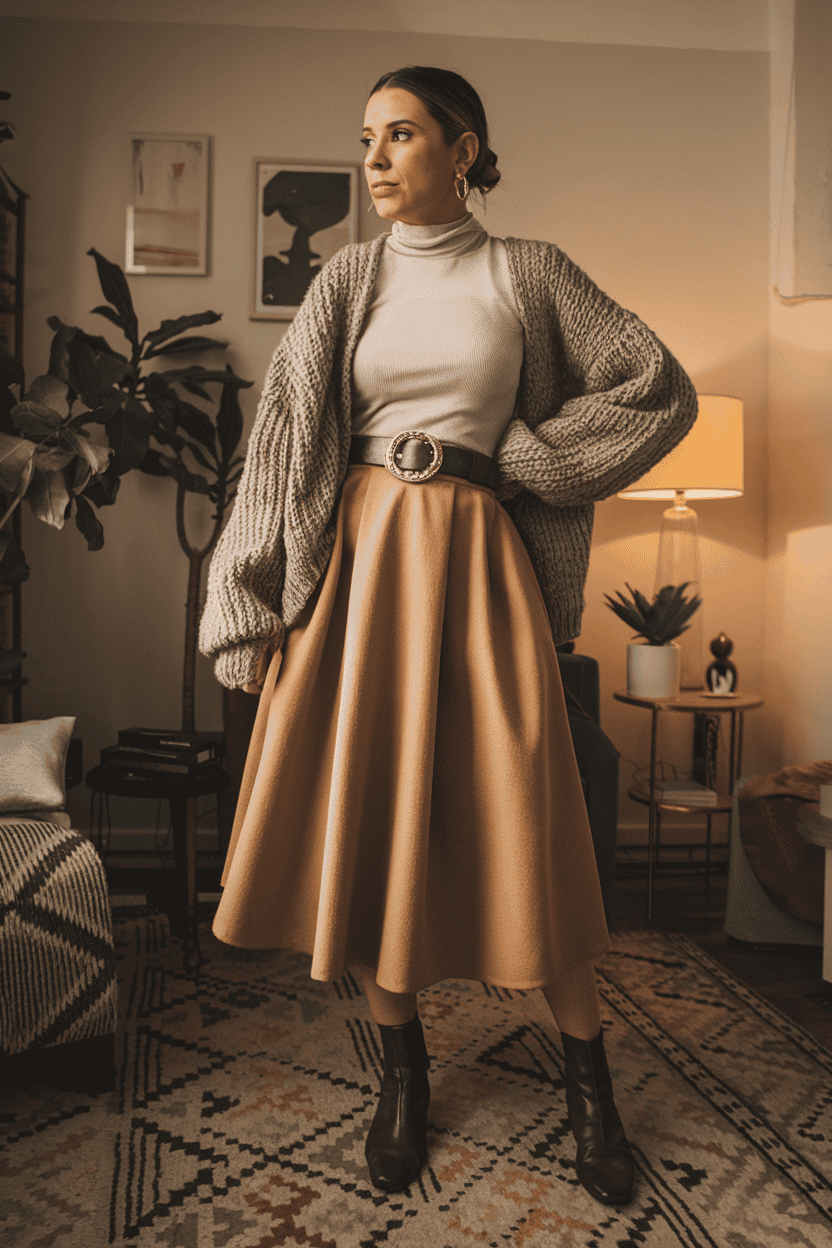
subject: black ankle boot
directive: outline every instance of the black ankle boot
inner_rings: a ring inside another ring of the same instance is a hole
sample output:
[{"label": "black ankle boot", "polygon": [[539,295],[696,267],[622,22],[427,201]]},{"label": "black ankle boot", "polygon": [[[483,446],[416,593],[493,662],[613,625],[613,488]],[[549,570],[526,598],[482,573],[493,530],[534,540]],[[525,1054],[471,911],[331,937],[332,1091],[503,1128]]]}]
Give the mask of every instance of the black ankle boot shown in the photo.
[{"label": "black ankle boot", "polygon": [[385,1191],[396,1192],[405,1189],[418,1175],[426,1160],[426,1120],[430,1097],[427,1073],[430,1062],[425,1045],[419,1014],[410,1022],[401,1026],[380,1025],[384,1058],[384,1071],[379,1103],[367,1137],[365,1153],[373,1185]]},{"label": "black ankle boot", "polygon": [[565,1058],[566,1096],[571,1128],[577,1143],[576,1168],[578,1179],[593,1198],[606,1205],[625,1205],[631,1200],[634,1177],[634,1164],[622,1124],[613,1100],[613,1090],[604,1049],[603,1030],[591,1041],[579,1040],[561,1033]]}]

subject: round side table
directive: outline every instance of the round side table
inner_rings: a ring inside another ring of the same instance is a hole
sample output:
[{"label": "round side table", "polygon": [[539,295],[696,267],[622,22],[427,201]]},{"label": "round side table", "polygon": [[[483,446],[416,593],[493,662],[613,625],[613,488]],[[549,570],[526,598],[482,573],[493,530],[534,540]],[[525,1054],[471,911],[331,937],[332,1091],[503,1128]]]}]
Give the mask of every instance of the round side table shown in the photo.
[{"label": "round side table", "polygon": [[91,790],[90,831],[92,836],[95,814],[95,799],[98,795],[97,849],[102,853],[104,837],[103,824],[106,815],[108,849],[111,835],[109,796],[137,797],[168,800],[173,833],[174,857],[179,884],[185,967],[189,971],[196,968],[202,960],[199,944],[196,899],[196,834],[194,801],[196,797],[224,791],[231,785],[231,776],[218,768],[195,777],[183,777],[160,772],[147,773],[124,771],[100,765],[87,772],[86,783]]},{"label": "round side table", "polygon": [[[657,855],[657,831],[660,826],[661,810],[705,812],[707,819],[706,867],[710,867],[711,815],[716,812],[728,813],[732,810],[734,782],[741,772],[744,720],[744,712],[763,706],[763,699],[753,695],[715,696],[695,691],[682,691],[677,697],[660,699],[638,697],[622,692],[613,692],[613,698],[620,702],[651,710],[651,745],[649,786],[646,791],[635,784],[627,791],[633,800],[648,806],[648,918],[652,918],[654,869]],[[729,774],[727,791],[718,791],[716,804],[710,806],[688,805],[675,801],[662,801],[656,790],[656,763],[659,717],[661,711],[688,713],[731,715],[731,731],[729,755]]]}]

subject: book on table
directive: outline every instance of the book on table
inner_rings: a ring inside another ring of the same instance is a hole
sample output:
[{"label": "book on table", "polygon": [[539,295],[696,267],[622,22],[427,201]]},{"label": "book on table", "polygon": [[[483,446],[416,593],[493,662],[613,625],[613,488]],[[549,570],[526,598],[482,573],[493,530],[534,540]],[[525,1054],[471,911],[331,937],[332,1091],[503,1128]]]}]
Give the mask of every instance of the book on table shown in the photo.
[{"label": "book on table", "polygon": [[195,732],[137,727],[122,730],[118,731],[118,744],[126,748],[137,750],[174,751],[183,753],[200,752],[208,749],[221,756],[224,748],[224,733],[216,731]]},{"label": "book on table", "polygon": [[120,744],[102,748],[100,754],[101,765],[115,770],[148,773],[156,772],[187,777],[196,777],[221,768],[221,757],[210,749],[195,751],[168,751],[131,748]]},{"label": "book on table", "polygon": [[688,779],[656,780],[655,789],[658,800],[662,802],[704,807],[716,805],[718,798],[716,791],[707,787],[696,781]]}]

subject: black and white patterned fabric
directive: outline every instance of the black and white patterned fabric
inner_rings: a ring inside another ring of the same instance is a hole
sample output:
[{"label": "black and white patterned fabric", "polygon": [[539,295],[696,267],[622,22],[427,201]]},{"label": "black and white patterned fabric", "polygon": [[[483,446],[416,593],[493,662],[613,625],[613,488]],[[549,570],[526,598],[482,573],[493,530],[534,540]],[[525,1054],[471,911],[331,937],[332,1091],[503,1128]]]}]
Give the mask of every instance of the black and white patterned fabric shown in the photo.
[{"label": "black and white patterned fabric", "polygon": [[115,1030],[117,997],[114,943],[104,868],[92,844],[76,831],[47,822],[28,820],[0,826],[0,1056],[109,1034]]}]

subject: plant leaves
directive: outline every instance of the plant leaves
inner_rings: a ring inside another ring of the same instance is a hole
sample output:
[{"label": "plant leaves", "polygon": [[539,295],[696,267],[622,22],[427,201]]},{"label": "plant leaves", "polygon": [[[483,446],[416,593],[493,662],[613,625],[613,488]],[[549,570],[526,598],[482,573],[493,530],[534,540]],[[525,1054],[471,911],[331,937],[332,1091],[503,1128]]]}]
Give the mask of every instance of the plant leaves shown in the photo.
[{"label": "plant leaves", "polygon": [[69,414],[68,388],[65,382],[47,373],[35,378],[22,400],[45,405],[64,418]]},{"label": "plant leaves", "polygon": [[173,475],[168,466],[175,463],[174,457],[164,456],[158,451],[153,448],[149,449],[145,458],[139,466],[139,470],[149,475],[158,476],[171,476]]},{"label": "plant leaves", "polygon": [[123,330],[126,328],[124,320],[114,309],[107,305],[99,305],[91,310],[91,314],[97,314],[102,316],[109,320],[119,328]]},{"label": "plant leaves", "polygon": [[110,467],[119,476],[141,464],[147,454],[151,430],[147,415],[143,412],[145,419],[140,418],[127,409],[125,404],[125,408],[116,413],[106,425],[107,437],[114,454]]},{"label": "plant leaves", "polygon": [[104,542],[103,527],[94,512],[92,507],[83,494],[78,494],[75,499],[77,507],[75,518],[77,526],[87,541],[87,548],[92,551],[102,549]]},{"label": "plant leaves", "polygon": [[[108,355],[123,361],[131,368],[126,356],[114,349],[103,336],[89,334],[78,328],[65,325],[58,316],[47,317],[47,324],[55,331],[55,335],[64,346],[73,338],[85,343],[97,353]],[[60,372],[54,372],[50,362],[49,372],[60,377]],[[55,339],[53,339],[53,354],[55,347]]]},{"label": "plant leaves", "polygon": [[70,498],[63,472],[57,470],[44,472],[35,471],[29,498],[30,505],[37,518],[59,530],[64,527],[66,509]]},{"label": "plant leaves", "polygon": [[180,450],[187,449],[194,457],[200,465],[210,472],[216,474],[216,466],[211,464],[208,460],[205,454],[198,444],[191,441],[184,441]]},{"label": "plant leaves", "polygon": [[109,261],[93,247],[86,253],[94,257],[102,292],[108,303],[112,304],[124,323],[123,328],[125,335],[134,347],[138,346],[138,322],[134,309],[128,283],[120,266]]},{"label": "plant leaves", "polygon": [[16,358],[0,347],[0,431],[11,434],[15,432],[10,416],[10,411],[20,400],[20,390],[24,384],[24,371],[22,366]]},{"label": "plant leaves", "polygon": [[149,359],[156,356],[180,353],[199,352],[211,349],[225,349],[229,346],[227,342],[203,336],[186,336],[164,344],[147,351],[144,358]]},{"label": "plant leaves", "polygon": [[688,601],[683,595],[691,582],[686,582],[678,586],[672,585],[661,587],[651,603],[637,590],[626,584],[632,600],[627,599],[617,590],[618,602],[604,594],[607,605],[640,636],[645,637],[651,645],[664,645],[691,627],[685,623],[701,604],[701,599],[695,595]]},{"label": "plant leaves", "polygon": [[[38,449],[35,443],[28,440],[0,432],[0,488],[16,497],[22,496],[31,478],[33,456]],[[21,490],[19,485],[25,476],[25,484]]]},{"label": "plant leaves", "polygon": [[69,420],[68,424],[74,428],[81,428],[87,424],[93,423],[106,424],[125,403],[129,397],[125,392],[114,387],[100,395],[100,404],[89,411],[80,411]]},{"label": "plant leaves", "polygon": [[91,347],[74,337],[68,345],[68,380],[87,408],[92,409],[98,405],[99,394],[109,387],[98,366],[98,359]]},{"label": "plant leaves", "polygon": [[83,496],[90,499],[98,507],[106,506],[114,504],[121,482],[121,477],[109,470],[93,476],[83,492]]},{"label": "plant leaves", "polygon": [[15,425],[23,434],[36,439],[50,436],[60,429],[63,423],[61,416],[51,408],[43,404],[22,402],[11,410],[11,418]]},{"label": "plant leaves", "polygon": [[[239,444],[243,428],[243,419],[238,397],[238,387],[231,383],[229,378],[229,383],[223,385],[217,417],[217,434],[222,454],[222,459],[227,462],[231,457]],[[231,368],[227,365],[227,373],[233,375]]]},{"label": "plant leaves", "polygon": [[59,447],[39,448],[34,457],[34,463],[36,471],[43,472],[61,470],[77,457],[74,451]]},{"label": "plant leaves", "polygon": [[93,474],[104,471],[107,467],[113,454],[112,448],[98,445],[82,434],[77,433],[71,429],[64,429],[63,436],[80,457],[86,461]]},{"label": "plant leaves", "polygon": [[171,473],[179,484],[188,491],[206,495],[210,495],[210,487],[208,481],[199,474],[191,473],[180,460],[175,459]]},{"label": "plant leaves", "polygon": [[216,460],[216,437],[215,428],[209,415],[200,408],[181,399],[177,403],[176,419],[179,425],[191,439],[199,442]]},{"label": "plant leaves", "polygon": [[179,383],[186,391],[196,396],[204,399],[210,401],[211,397],[204,387],[191,380],[183,380]]},{"label": "plant leaves", "polygon": [[186,368],[168,370],[162,375],[171,382],[176,381],[182,384],[188,381],[204,384],[208,382],[220,382],[242,388],[249,388],[253,383],[239,378],[230,370],[208,369],[200,365],[193,365]]},{"label": "plant leaves", "polygon": [[202,313],[182,316],[173,320],[164,320],[158,329],[147,334],[144,340],[150,343],[154,347],[190,329],[216,323],[221,319],[221,315],[212,311],[207,311]]}]

